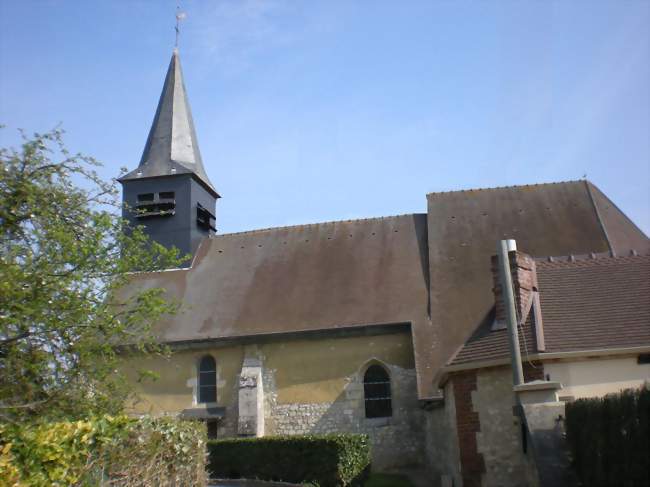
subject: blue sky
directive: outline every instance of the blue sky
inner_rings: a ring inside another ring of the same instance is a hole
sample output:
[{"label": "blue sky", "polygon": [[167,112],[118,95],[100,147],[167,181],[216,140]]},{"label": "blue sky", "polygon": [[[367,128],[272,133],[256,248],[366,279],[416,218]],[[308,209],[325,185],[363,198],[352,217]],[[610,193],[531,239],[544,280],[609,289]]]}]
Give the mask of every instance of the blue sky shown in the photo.
[{"label": "blue sky", "polygon": [[[187,17],[181,28],[181,59],[204,162],[211,179],[223,197],[216,210],[220,233],[264,227],[426,211],[426,192],[579,179],[586,174],[648,234],[650,230],[650,0],[583,1],[315,1],[182,1]],[[63,123],[69,148],[100,158],[106,178],[115,176],[123,165],[133,169],[138,163],[154,113],[173,46],[175,1],[20,1],[0,0],[0,122],[8,126],[0,132],[2,146],[18,143],[17,128],[41,132]]]}]

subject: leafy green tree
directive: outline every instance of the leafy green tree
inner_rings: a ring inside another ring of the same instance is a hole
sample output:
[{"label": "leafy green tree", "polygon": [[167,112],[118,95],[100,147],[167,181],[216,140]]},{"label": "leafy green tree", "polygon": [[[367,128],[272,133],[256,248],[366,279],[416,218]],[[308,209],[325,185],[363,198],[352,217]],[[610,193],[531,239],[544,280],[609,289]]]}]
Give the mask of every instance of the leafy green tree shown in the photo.
[{"label": "leafy green tree", "polygon": [[129,280],[129,272],[154,271],[176,266],[183,260],[176,249],[169,249],[150,241],[138,227],[125,230],[126,223],[120,216],[119,192],[115,182],[104,182],[94,170],[100,164],[91,157],[70,153],[62,142],[62,130],[23,138],[21,149],[0,149],[0,421],[20,421],[36,416],[50,419],[58,417],[74,418],[89,414],[119,411],[128,395],[128,387],[117,367],[121,355],[114,345],[127,343],[144,351],[162,352],[152,337],[151,327],[163,314],[176,312],[178,305],[166,300],[162,289],[147,289],[120,301],[118,291]]}]

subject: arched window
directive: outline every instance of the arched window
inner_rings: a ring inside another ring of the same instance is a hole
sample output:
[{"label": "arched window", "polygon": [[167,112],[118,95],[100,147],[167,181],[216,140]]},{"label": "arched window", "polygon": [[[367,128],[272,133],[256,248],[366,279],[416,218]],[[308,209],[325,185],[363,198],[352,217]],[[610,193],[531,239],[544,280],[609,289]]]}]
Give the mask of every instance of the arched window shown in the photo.
[{"label": "arched window", "polygon": [[388,417],[392,416],[391,393],[390,378],[386,370],[381,365],[372,365],[365,371],[364,381],[365,414],[367,418],[373,418]]},{"label": "arched window", "polygon": [[216,363],[213,357],[207,355],[201,358],[199,365],[198,384],[198,402],[203,403],[216,402]]}]

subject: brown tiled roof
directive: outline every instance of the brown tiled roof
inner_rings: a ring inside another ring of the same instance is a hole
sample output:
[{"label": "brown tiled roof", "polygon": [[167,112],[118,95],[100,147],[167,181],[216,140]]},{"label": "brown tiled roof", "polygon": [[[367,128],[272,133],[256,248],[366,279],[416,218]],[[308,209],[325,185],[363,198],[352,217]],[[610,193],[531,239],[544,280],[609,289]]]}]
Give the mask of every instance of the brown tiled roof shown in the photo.
[{"label": "brown tiled roof", "polygon": [[381,324],[411,323],[426,315],[428,301],[427,272],[426,215],[413,214],[391,217],[276,228],[222,235],[203,241],[192,268],[180,270],[134,276],[131,285],[137,287],[164,287],[169,295],[183,303],[182,311],[157,323],[154,329],[160,340],[168,343],[188,341],[226,339],[274,334],[304,332]]},{"label": "brown tiled roof", "polygon": [[569,182],[428,194],[428,219],[429,275],[431,294],[431,321],[412,327],[419,337],[414,342],[420,391],[427,393],[440,369],[467,340],[494,306],[490,258],[495,252],[498,241],[505,238],[515,239],[519,247],[531,255],[544,256],[608,252],[612,250],[619,255],[627,255],[633,249],[644,255],[650,251],[650,241],[607,197],[588,181]]},{"label": "brown tiled roof", "polygon": [[[650,255],[639,256],[568,259],[536,262],[546,350],[538,355],[543,359],[544,353],[596,350],[650,345]],[[508,357],[507,329],[491,331],[491,320],[486,320],[451,360],[450,366]],[[524,361],[527,354],[537,353],[534,330],[530,317],[520,329],[520,348]]]},{"label": "brown tiled roof", "polygon": [[499,239],[514,238],[533,255],[556,255],[614,250],[622,254],[634,248],[643,253],[649,241],[609,200],[586,181],[434,194],[428,195],[428,213],[267,229],[219,236],[203,241],[191,269],[136,275],[127,291],[155,287],[165,288],[170,296],[183,302],[183,311],[156,324],[155,330],[162,341],[173,343],[189,341],[220,340],[276,334],[334,330],[360,326],[411,323],[419,397],[430,397],[437,394],[433,378],[492,308],[490,260]]}]

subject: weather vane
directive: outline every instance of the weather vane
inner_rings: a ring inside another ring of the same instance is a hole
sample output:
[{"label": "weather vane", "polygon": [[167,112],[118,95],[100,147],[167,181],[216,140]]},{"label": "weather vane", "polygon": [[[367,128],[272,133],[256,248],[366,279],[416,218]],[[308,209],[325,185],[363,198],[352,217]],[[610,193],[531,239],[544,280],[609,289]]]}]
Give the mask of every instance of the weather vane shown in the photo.
[{"label": "weather vane", "polygon": [[181,5],[177,4],[176,13],[175,18],[176,16],[175,35],[175,46],[176,50],[178,48],[178,44],[180,29],[180,21],[186,18],[186,13],[181,11],[179,6]]}]

